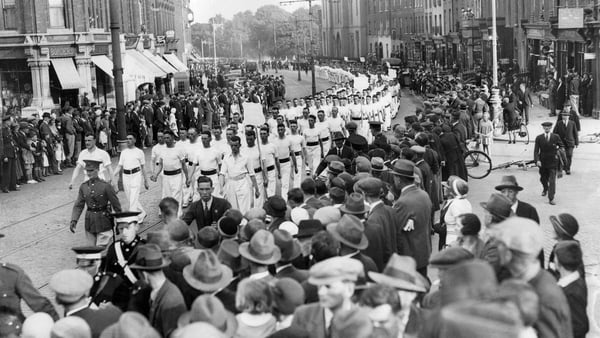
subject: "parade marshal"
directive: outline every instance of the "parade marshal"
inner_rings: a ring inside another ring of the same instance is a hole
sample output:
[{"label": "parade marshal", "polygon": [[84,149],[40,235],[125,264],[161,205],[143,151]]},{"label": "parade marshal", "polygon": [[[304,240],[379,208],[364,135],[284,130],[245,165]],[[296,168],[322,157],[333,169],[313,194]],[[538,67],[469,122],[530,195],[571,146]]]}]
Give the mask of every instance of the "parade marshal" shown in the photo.
[{"label": "parade marshal", "polygon": [[111,209],[117,212],[121,212],[121,206],[116,193],[110,183],[103,180],[98,177],[99,167],[103,162],[91,160],[85,160],[85,169],[89,179],[80,186],[79,193],[74,205],[70,225],[70,230],[74,233],[79,219],[85,205],[87,205],[85,217],[85,233],[89,244],[104,246],[108,245],[113,235],[112,230],[113,225],[110,216]]}]

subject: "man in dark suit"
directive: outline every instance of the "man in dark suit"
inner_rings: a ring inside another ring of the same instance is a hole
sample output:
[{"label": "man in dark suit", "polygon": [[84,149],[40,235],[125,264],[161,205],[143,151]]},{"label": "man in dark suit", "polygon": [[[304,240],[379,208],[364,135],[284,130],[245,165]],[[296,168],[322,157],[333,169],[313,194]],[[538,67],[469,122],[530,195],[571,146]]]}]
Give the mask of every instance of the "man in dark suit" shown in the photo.
[{"label": "man in dark suit", "polygon": [[581,248],[578,242],[573,240],[559,241],[555,248],[555,255],[554,262],[557,269],[560,274],[558,284],[564,292],[569,305],[574,338],[584,338],[589,330],[589,320],[586,312],[588,295],[586,283],[578,270],[579,267],[582,263],[582,253]]},{"label": "man in dark suit", "polygon": [[333,132],[333,139],[335,146],[330,148],[324,158],[318,166],[315,172],[315,176],[319,176],[327,166],[328,164],[326,160],[327,156],[332,155],[337,155],[341,160],[345,167],[346,171],[350,172],[351,163],[355,156],[355,153],[350,146],[345,145],[345,138],[341,132]]},{"label": "man in dark suit", "polygon": [[393,205],[396,212],[396,221],[398,225],[398,232],[396,240],[399,254],[413,257],[416,261],[417,271],[427,278],[427,268],[431,251],[431,244],[430,240],[431,232],[431,210],[432,206],[430,198],[424,190],[418,188],[414,183],[415,177],[415,166],[413,162],[402,159],[397,160],[391,173],[394,174],[394,181],[397,191],[400,191],[400,196]]},{"label": "man in dark suit", "polygon": [[197,228],[199,230],[206,226],[210,226],[218,221],[228,209],[232,207],[230,203],[225,199],[219,198],[212,195],[214,189],[212,180],[208,177],[204,176],[200,176],[197,181],[198,183],[198,191],[200,195],[200,201],[192,202],[182,218],[189,226],[195,219]]},{"label": "man in dark suit", "polygon": [[557,121],[557,122],[554,128],[553,133],[559,136],[565,148],[566,155],[567,161],[565,168],[566,174],[570,175],[570,171],[571,167],[573,152],[574,148],[578,146],[579,142],[578,135],[578,131],[576,126],[574,122],[570,120],[570,105],[565,105],[564,109],[560,115],[561,119]]},{"label": "man in dark suit", "polygon": [[86,272],[82,270],[68,269],[70,270],[63,270],[53,275],[48,286],[56,293],[56,298],[57,303],[63,306],[65,310],[64,316],[75,316],[84,319],[90,327],[93,338],[98,338],[107,327],[117,322],[122,313],[120,309],[111,304],[96,309],[90,308],[89,295],[93,282],[93,278]]},{"label": "man in dark suit", "polygon": [[557,170],[559,165],[559,161],[557,158],[557,150],[563,147],[562,141],[558,135],[551,133],[552,123],[550,122],[544,122],[542,125],[544,129],[544,133],[537,136],[535,141],[534,154],[534,159],[539,169],[540,177],[540,181],[543,187],[542,197],[548,195],[550,205],[555,205],[554,199],[555,195]]},{"label": "man in dark suit", "polygon": [[13,132],[11,129],[12,122],[10,120],[10,116],[5,116],[3,119],[1,129],[2,127],[2,149],[0,149],[0,166],[2,169],[0,174],[1,182],[0,186],[3,192],[7,193],[10,191],[15,191],[20,190],[17,186],[17,179],[16,175],[17,171],[18,159],[17,153],[18,147],[15,141]]},{"label": "man in dark suit", "polygon": [[281,257],[276,265],[275,277],[278,279],[286,278],[290,278],[301,284],[308,279],[308,271],[306,270],[296,268],[292,263],[295,260],[302,254],[301,245],[298,239],[293,238],[289,232],[278,229],[272,232],[275,240],[275,244],[280,248],[281,253]]}]

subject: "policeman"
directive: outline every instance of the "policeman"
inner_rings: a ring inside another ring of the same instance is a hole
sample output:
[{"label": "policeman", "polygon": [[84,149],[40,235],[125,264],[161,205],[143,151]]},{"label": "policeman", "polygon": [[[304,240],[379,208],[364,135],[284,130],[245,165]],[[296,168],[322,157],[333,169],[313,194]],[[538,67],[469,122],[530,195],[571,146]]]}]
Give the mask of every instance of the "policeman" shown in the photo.
[{"label": "policeman", "polygon": [[87,240],[92,245],[104,246],[108,245],[112,237],[112,223],[109,215],[111,209],[117,212],[121,212],[121,206],[116,193],[112,186],[98,177],[99,167],[103,162],[92,160],[85,160],[85,169],[89,179],[80,186],[79,193],[74,205],[70,225],[70,230],[74,233],[78,222],[85,205],[87,205],[85,220],[85,231]]},{"label": "policeman", "polygon": [[[17,312],[22,321],[25,318],[21,309],[21,299],[25,301],[30,308],[35,312],[44,312],[50,315],[56,321],[59,317],[49,300],[41,295],[37,289],[33,285],[31,280],[21,268],[15,265],[8,263],[0,263],[0,284],[1,288],[0,299],[0,307],[5,306]],[[0,238],[5,237],[1,233]]]},{"label": "policeman", "polygon": [[115,218],[116,227],[116,231],[120,232],[120,239],[110,245],[106,251],[106,254],[100,265],[99,272],[95,277],[93,290],[91,294],[93,303],[99,304],[103,302],[110,301],[121,309],[126,310],[130,292],[130,288],[137,282],[137,277],[129,267],[135,260],[137,255],[139,245],[146,243],[138,235],[139,228],[138,217],[141,212],[135,211],[129,211],[111,214]]}]

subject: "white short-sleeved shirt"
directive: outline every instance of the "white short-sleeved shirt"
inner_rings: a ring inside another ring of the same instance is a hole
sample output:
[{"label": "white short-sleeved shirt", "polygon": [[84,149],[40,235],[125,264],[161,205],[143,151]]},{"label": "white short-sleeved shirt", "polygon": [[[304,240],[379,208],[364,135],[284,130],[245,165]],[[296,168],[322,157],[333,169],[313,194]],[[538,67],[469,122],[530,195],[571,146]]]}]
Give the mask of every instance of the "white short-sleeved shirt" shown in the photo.
[{"label": "white short-sleeved shirt", "polygon": [[308,128],[303,132],[306,143],[313,142],[318,142],[320,138],[320,131],[319,129],[315,127],[316,128]]},{"label": "white short-sleeved shirt", "polygon": [[202,147],[196,149],[193,156],[193,162],[198,165],[198,169],[206,171],[218,169],[218,165],[222,162],[221,161],[222,156],[220,151],[213,147],[206,148]]},{"label": "white short-sleeved shirt", "polygon": [[325,121],[321,122],[320,121],[315,123],[315,128],[319,130],[319,134],[321,139],[327,138],[330,137],[330,128],[328,120],[323,120]]},{"label": "white short-sleeved shirt", "polygon": [[159,159],[160,158],[163,151],[167,148],[166,144],[155,144],[157,145],[153,146],[151,153],[151,159],[153,163],[158,163]]},{"label": "white short-sleeved shirt", "polygon": [[330,132],[332,133],[335,132],[343,132],[343,129],[345,124],[343,119],[339,117],[339,114],[336,118],[332,117],[327,120]]},{"label": "white short-sleeved shirt", "polygon": [[163,168],[163,171],[171,171],[181,169],[181,161],[186,159],[185,155],[185,149],[182,147],[178,147],[176,146],[172,148],[166,148],[161,152],[161,156]]},{"label": "white short-sleeved shirt", "polygon": [[[110,156],[107,152],[101,149],[96,147],[91,153],[87,148],[82,150],[81,151],[78,157],[77,163],[83,167],[85,167],[85,160],[91,160],[103,162],[99,169],[99,178],[105,180],[109,180],[109,174],[106,168],[112,165]],[[88,180],[89,178],[86,172],[84,170],[84,182]]]},{"label": "white short-sleeved shirt", "polygon": [[300,133],[304,133],[305,130],[309,128],[309,124],[308,119],[300,118],[297,121],[297,122],[299,129]]},{"label": "white short-sleeved shirt", "polygon": [[260,161],[260,156],[257,145],[252,146],[254,147],[247,147],[247,146],[241,149],[241,153],[242,151],[245,157],[246,156],[249,165],[253,170],[256,169],[261,168]]},{"label": "white short-sleeved shirt", "polygon": [[221,174],[223,174],[226,178],[239,176],[243,174],[249,174],[250,176],[254,176],[254,168],[250,165],[248,157],[240,152],[237,157],[232,154],[234,153],[229,153],[224,157],[223,162],[221,169]]},{"label": "white short-sleeved shirt", "polygon": [[261,142],[260,147],[261,160],[265,162],[265,166],[269,167],[275,164],[275,158],[278,158],[277,150],[276,149],[273,143],[262,144]]},{"label": "white short-sleeved shirt", "polygon": [[213,138],[210,143],[211,147],[212,148],[216,149],[221,154],[222,158],[226,153],[230,152],[230,147],[228,144],[226,139],[224,138],[218,141]]},{"label": "white short-sleeved shirt", "polygon": [[277,153],[277,158],[282,159],[289,158],[290,154],[290,152],[292,149],[292,144],[289,137],[287,136],[286,136],[282,139],[278,137],[274,139],[270,142],[275,146]]},{"label": "white short-sleeved shirt", "polygon": [[134,148],[129,148],[125,149],[121,152],[118,164],[121,165],[124,170],[132,170],[145,165],[145,155],[143,151],[136,147]]},{"label": "white short-sleeved shirt", "polygon": [[295,152],[300,152],[306,146],[304,137],[302,135],[298,134],[290,134],[288,137],[290,141],[292,150]]}]

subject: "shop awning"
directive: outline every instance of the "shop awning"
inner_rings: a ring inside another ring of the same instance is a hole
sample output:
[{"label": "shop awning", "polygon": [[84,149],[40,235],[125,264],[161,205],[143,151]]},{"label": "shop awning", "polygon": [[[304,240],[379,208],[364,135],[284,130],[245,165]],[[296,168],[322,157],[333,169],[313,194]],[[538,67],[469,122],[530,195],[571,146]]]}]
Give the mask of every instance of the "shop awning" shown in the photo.
[{"label": "shop awning", "polygon": [[83,83],[81,80],[72,58],[51,58],[52,67],[53,66],[63,90],[72,89],[78,89],[84,87]]},{"label": "shop awning", "polygon": [[114,66],[112,61],[105,55],[95,55],[91,57],[93,63],[111,78],[114,78],[113,74],[113,70]]},{"label": "shop awning", "polygon": [[137,50],[132,49],[130,50],[126,50],[126,57],[132,61],[134,61],[127,66],[133,68],[129,70],[124,68],[124,72],[137,73],[143,72],[145,74],[149,75],[153,78],[157,77],[161,78],[166,76],[166,73],[152,62],[145,56]]},{"label": "shop awning", "polygon": [[188,68],[184,65],[182,61],[180,61],[178,57],[174,54],[164,54],[163,57],[167,61],[175,68],[180,72],[187,72]]},{"label": "shop awning", "polygon": [[174,67],[164,60],[159,56],[153,54],[148,50],[144,50],[142,54],[163,71],[168,74],[171,73],[171,74],[179,72]]},{"label": "shop awning", "polygon": [[142,55],[135,57],[133,52],[138,53],[133,50],[127,50],[123,59],[123,69],[124,81],[132,81],[137,86],[144,83],[153,83],[155,78],[154,74],[148,70],[138,61],[138,57]]},{"label": "shop awning", "polygon": [[579,33],[574,30],[568,29],[559,29],[558,32],[557,36],[557,40],[561,41],[580,42],[585,42],[585,40]]}]

